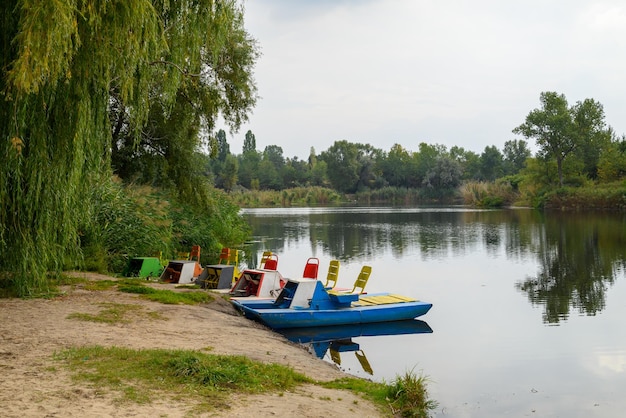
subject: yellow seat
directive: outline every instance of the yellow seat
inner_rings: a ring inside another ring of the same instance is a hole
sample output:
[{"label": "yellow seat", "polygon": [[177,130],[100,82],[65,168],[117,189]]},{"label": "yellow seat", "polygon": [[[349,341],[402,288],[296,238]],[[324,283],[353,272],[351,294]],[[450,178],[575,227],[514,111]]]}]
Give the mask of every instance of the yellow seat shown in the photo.
[{"label": "yellow seat", "polygon": [[239,278],[241,274],[241,273],[238,268],[238,264],[239,264],[238,258],[239,250],[231,250],[228,259],[227,263],[228,265],[232,265],[234,266],[233,279],[232,284],[234,284]]},{"label": "yellow seat", "polygon": [[331,260],[330,263],[325,284],[326,289],[327,288],[335,288],[338,280],[338,273],[340,264],[338,260]]},{"label": "yellow seat", "polygon": [[163,252],[161,251],[159,251],[155,253],[154,256],[158,258],[161,265],[161,266],[166,267],[168,264],[168,260],[166,260],[163,256]]},{"label": "yellow seat", "polygon": [[267,251],[263,252],[259,267],[260,268],[265,268],[265,264],[270,257],[272,256],[272,252],[270,251]]},{"label": "yellow seat", "polygon": [[357,279],[354,284],[354,286],[351,293],[355,293],[358,289],[360,289],[359,294],[363,294],[366,285],[372,270],[371,266],[363,266]]},{"label": "yellow seat", "polygon": [[228,259],[227,263],[229,264],[238,265],[238,256],[239,250],[231,250]]}]

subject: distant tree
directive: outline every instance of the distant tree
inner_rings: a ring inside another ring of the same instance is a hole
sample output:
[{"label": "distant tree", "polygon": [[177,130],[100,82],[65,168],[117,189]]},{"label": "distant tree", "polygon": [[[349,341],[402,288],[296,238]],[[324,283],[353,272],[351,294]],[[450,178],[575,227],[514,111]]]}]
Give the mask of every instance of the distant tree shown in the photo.
[{"label": "distant tree", "polygon": [[244,155],[245,153],[255,151],[256,153],[256,142],[255,135],[249,130],[248,130],[245,135],[245,136],[242,153],[243,151]]},{"label": "distant tree", "polygon": [[283,186],[282,179],[280,175],[280,172],[272,162],[271,160],[264,158],[260,161],[257,175],[259,182],[260,189],[282,190]]},{"label": "distant tree", "polygon": [[482,180],[490,181],[494,181],[503,175],[503,157],[497,147],[488,145],[480,156],[480,174]]},{"label": "distant tree", "polygon": [[574,130],[573,135],[577,138],[578,146],[575,151],[576,156],[581,159],[584,167],[584,172],[588,178],[595,179],[598,177],[598,164],[601,152],[608,147],[611,141],[611,130],[606,128],[603,106],[598,102],[592,99],[586,99],[582,102],[577,102],[571,109],[573,120]]},{"label": "distant tree", "polygon": [[309,165],[306,161],[300,160],[296,157],[291,158],[293,159],[286,159],[285,164],[281,172],[282,182],[286,188],[304,186],[309,184],[311,171]]},{"label": "distant tree", "polygon": [[254,189],[259,189],[260,186],[259,181],[259,165],[261,161],[261,154],[256,149],[256,141],[255,136],[249,129],[245,135],[243,150],[242,154],[238,157],[239,165],[238,178],[240,184],[244,187]]},{"label": "distant tree", "polygon": [[314,147],[311,147],[310,149],[308,161],[309,167],[313,168],[316,164],[317,162],[317,158]]},{"label": "distant tree", "polygon": [[406,187],[407,184],[408,172],[410,165],[411,155],[405,148],[398,144],[394,144],[391,148],[387,155],[383,155],[378,164],[381,171],[382,175],[389,185],[399,187]]},{"label": "distant tree", "polygon": [[[238,178],[239,184],[247,188],[258,189],[259,185],[258,181],[259,177],[259,165],[261,161],[261,154],[255,150],[248,150],[239,156],[238,157],[239,165]],[[256,179],[256,186],[253,187],[253,183]]]},{"label": "distant tree", "polygon": [[327,163],[322,160],[318,160],[312,168],[310,174],[310,181],[311,185],[316,186],[328,186],[327,169]]},{"label": "distant tree", "polygon": [[442,156],[438,157],[435,163],[426,174],[423,183],[424,187],[435,190],[437,194],[442,195],[446,192],[456,188],[461,184],[462,172],[460,164],[455,160],[443,154]]},{"label": "distant tree", "polygon": [[600,156],[598,164],[598,179],[604,182],[609,182],[621,179],[626,177],[626,136],[623,135],[620,139],[614,138],[610,143],[603,151]]},{"label": "distant tree", "polygon": [[513,130],[514,133],[522,134],[527,138],[534,138],[539,146],[539,152],[538,159],[548,161],[552,159],[556,162],[559,183],[560,187],[564,185],[563,163],[569,155],[584,155],[583,162],[590,176],[594,175],[594,160],[597,165],[598,157],[593,150],[594,146],[604,144],[607,139],[604,118],[604,113],[601,105],[590,98],[578,103],[570,109],[564,95],[553,92],[543,92],[540,96],[541,108],[533,110],[528,114],[524,123]]},{"label": "distant tree", "polygon": [[449,156],[460,164],[462,171],[462,178],[465,180],[480,180],[480,156],[474,152],[466,150],[462,147],[454,146],[449,150]]},{"label": "distant tree", "polygon": [[283,155],[283,151],[282,147],[275,145],[269,145],[265,147],[262,158],[271,162],[277,170],[281,170],[285,163],[285,159]]},{"label": "distant tree", "polygon": [[323,152],[320,156],[327,164],[327,172],[328,178],[334,189],[346,193],[354,193],[357,189],[359,174],[358,149],[357,145],[344,140],[334,142],[328,150]]},{"label": "distant tree", "polygon": [[407,183],[408,187],[420,187],[423,185],[429,171],[434,168],[437,163],[438,158],[447,152],[445,146],[438,144],[433,145],[424,143],[420,143],[418,152],[413,153],[412,156],[407,177]]},{"label": "distant tree", "polygon": [[539,148],[539,156],[547,159],[554,158],[557,164],[557,171],[559,179],[559,184],[563,186],[563,171],[562,167],[564,159],[576,149],[576,139],[572,134],[572,122],[567,101],[564,95],[560,95],[554,92],[543,92],[540,96],[541,108],[533,110],[528,114],[524,123],[513,130],[514,133],[521,134],[527,138],[531,138],[535,139]]},{"label": "distant tree", "polygon": [[222,170],[220,176],[222,179],[223,186],[225,190],[230,191],[237,183],[238,165],[238,161],[236,157],[231,154],[228,154],[225,159]]},{"label": "distant tree", "polygon": [[509,140],[504,143],[503,154],[503,167],[505,175],[511,175],[517,173],[523,169],[527,158],[531,157],[531,152],[526,141],[522,140]]},{"label": "distant tree", "polygon": [[217,155],[218,161],[224,162],[229,154],[230,156],[230,147],[227,141],[225,130],[221,129],[217,132],[216,137],[218,150]]}]

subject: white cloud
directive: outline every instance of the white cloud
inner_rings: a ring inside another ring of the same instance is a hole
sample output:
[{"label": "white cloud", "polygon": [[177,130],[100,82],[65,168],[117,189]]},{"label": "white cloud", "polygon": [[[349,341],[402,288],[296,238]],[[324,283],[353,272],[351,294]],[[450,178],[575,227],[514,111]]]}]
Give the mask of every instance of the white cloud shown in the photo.
[{"label": "white cloud", "polygon": [[260,150],[269,145],[281,145],[287,157],[307,158],[311,145],[320,153],[337,140],[368,143],[387,151],[396,142],[415,151],[420,142],[458,145],[479,153],[491,144],[501,148],[504,142],[515,137],[510,131],[522,122],[529,111],[539,106],[539,94],[543,91],[556,91],[565,95],[571,103],[592,97],[604,105],[608,123],[620,134],[625,130],[622,119],[625,109],[622,75],[625,69],[626,9],[617,1],[512,1],[478,0],[473,2],[456,0],[443,1],[425,0],[315,1],[251,0],[246,3],[246,27],[259,41],[263,53],[255,73],[261,98],[248,124],[230,140],[232,152],[240,152],[244,134],[249,129],[254,133]]}]

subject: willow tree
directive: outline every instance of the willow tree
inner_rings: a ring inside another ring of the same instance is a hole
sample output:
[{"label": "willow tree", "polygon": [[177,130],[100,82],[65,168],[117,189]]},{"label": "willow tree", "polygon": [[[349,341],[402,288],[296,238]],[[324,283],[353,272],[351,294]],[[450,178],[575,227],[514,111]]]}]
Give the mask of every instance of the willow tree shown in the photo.
[{"label": "willow tree", "polygon": [[[210,128],[219,112],[234,126],[240,124],[255,101],[255,91],[251,76],[251,66],[256,56],[254,43],[243,30],[243,10],[235,1],[99,0],[5,0],[0,6],[2,26],[0,37],[2,76],[0,80],[0,131],[3,162],[0,166],[0,281],[14,286],[23,296],[46,287],[45,272],[60,270],[65,260],[78,257],[79,225],[89,219],[90,206],[85,197],[92,183],[110,175],[113,137],[123,130],[134,146],[141,142],[142,134],[154,127],[147,123],[156,112],[163,121],[156,129],[171,125],[170,116],[183,114],[185,100],[195,111],[196,119],[187,120],[183,128],[188,130],[199,118]],[[170,140],[199,141],[198,136],[182,136],[179,130]],[[116,110],[124,114],[122,121],[110,118]]]}]

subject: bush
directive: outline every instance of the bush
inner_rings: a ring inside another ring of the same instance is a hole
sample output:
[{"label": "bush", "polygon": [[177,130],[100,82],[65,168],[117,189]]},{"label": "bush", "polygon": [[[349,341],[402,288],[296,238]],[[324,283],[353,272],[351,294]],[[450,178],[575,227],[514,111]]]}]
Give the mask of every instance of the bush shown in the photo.
[{"label": "bush", "polygon": [[91,207],[90,221],[82,226],[81,243],[84,258],[82,263],[66,262],[66,268],[81,268],[104,273],[109,272],[120,273],[124,271],[130,258],[140,256],[154,256],[160,253],[167,259],[180,251],[188,252],[193,245],[199,245],[204,262],[214,261],[211,254],[217,255],[223,246],[235,246],[245,241],[249,235],[249,227],[239,213],[239,207],[223,192],[208,186],[202,190],[201,199],[195,202],[181,199],[176,194],[146,186],[124,185],[116,179],[110,179],[99,182],[90,195]]},{"label": "bush", "polygon": [[514,202],[518,195],[514,190],[511,182],[504,180],[493,182],[468,182],[461,186],[461,192],[464,202],[469,205],[488,208],[501,207],[510,205]]}]

